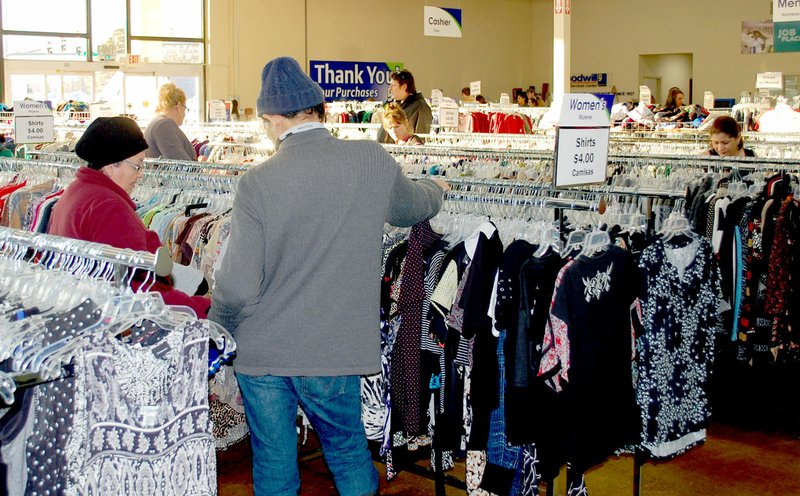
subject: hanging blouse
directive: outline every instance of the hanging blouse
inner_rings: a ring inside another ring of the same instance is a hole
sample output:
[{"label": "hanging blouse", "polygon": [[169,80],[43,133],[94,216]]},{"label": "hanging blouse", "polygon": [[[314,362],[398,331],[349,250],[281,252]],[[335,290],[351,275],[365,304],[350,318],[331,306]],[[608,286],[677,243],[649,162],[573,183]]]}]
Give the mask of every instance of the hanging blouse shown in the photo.
[{"label": "hanging blouse", "polygon": [[70,481],[66,495],[101,495],[110,494],[207,495],[216,494],[216,462],[208,406],[207,359],[209,333],[207,324],[197,321],[169,331],[161,340],[147,346],[122,343],[108,333],[97,333],[89,336],[87,351],[76,359],[75,425],[66,450]]},{"label": "hanging blouse", "polygon": [[630,311],[640,287],[639,272],[630,253],[613,245],[598,255],[591,257],[581,256],[564,267],[558,277],[551,305],[550,318],[543,342],[543,356],[539,370],[540,375],[557,371],[552,385],[564,395],[564,410],[549,412],[551,416],[563,416],[566,427],[561,443],[578,474],[634,441],[638,432],[636,425],[638,416],[631,373],[633,347]]},{"label": "hanging blouse", "polygon": [[659,238],[643,252],[639,265],[643,275],[644,290],[641,298],[643,331],[637,338],[637,401],[641,410],[642,446],[648,450],[653,458],[668,458],[678,454],[705,440],[709,412],[707,382],[714,355],[715,334],[718,322],[717,310],[720,298],[719,276],[709,241],[699,237],[683,248],[674,247]]},{"label": "hanging blouse", "polygon": [[[32,432],[27,441],[26,453],[28,472],[26,495],[39,495],[62,494],[66,486],[68,473],[64,469],[71,457],[71,453],[64,449],[67,444],[72,427],[77,418],[74,414],[74,404],[78,397],[76,382],[72,377],[36,386],[34,395],[35,412]],[[69,338],[76,339],[77,335],[89,327],[98,323],[101,317],[101,312],[93,302],[87,300],[76,307],[53,317],[45,323],[45,331],[41,336],[41,347]]]}]

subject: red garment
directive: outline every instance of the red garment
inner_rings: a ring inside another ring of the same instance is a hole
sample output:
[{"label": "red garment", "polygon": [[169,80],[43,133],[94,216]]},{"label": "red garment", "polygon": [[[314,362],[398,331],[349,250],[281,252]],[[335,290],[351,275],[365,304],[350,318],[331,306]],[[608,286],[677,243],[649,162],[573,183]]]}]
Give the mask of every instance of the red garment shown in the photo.
[{"label": "red garment", "polygon": [[1,212],[9,195],[15,191],[22,188],[27,184],[27,180],[18,183],[14,183],[4,186],[0,188],[0,212]]},{"label": "red garment", "polygon": [[[77,171],[75,179],[66,189],[54,208],[48,229],[50,234],[110,245],[119,248],[126,248],[153,253],[162,245],[156,232],[147,229],[135,212],[135,205],[128,194],[108,177],[96,170],[83,166]],[[210,299],[203,297],[189,296],[165,283],[157,282],[151,290],[161,292],[166,304],[190,306],[200,318],[205,318],[210,306]]]}]

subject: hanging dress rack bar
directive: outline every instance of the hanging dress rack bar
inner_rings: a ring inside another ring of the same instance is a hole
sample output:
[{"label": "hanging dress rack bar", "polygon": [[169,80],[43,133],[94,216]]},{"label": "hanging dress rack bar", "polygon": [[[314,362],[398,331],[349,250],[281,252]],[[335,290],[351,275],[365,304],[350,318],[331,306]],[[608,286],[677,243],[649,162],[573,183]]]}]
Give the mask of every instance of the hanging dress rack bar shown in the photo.
[{"label": "hanging dress rack bar", "polygon": [[7,157],[0,157],[0,171],[23,171],[29,169],[34,169],[38,170],[45,169],[50,169],[56,171],[68,171],[74,174],[79,168],[86,164],[69,161],[47,161]]},{"label": "hanging dress rack bar", "polygon": [[[155,253],[116,248],[108,245],[73,239],[59,236],[29,232],[0,226],[0,245],[6,250],[16,247],[22,247],[31,248],[35,250],[53,252],[113,264],[119,269],[126,270],[130,268],[140,269],[153,272],[159,276],[165,276],[171,274],[172,262],[166,250],[160,250]],[[123,282],[118,278],[118,284]]]},{"label": "hanging dress rack bar", "polygon": [[157,158],[149,158],[145,160],[146,169],[148,173],[163,170],[201,173],[203,171],[229,171],[242,173],[250,169],[252,166],[203,162]]}]

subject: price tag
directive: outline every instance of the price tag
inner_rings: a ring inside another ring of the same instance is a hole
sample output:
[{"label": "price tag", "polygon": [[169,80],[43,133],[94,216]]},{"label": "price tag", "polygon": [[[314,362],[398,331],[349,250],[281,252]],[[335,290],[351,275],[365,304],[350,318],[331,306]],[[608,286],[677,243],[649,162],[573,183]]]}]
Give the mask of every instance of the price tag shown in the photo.
[{"label": "price tag", "polygon": [[764,73],[757,73],[757,77],[756,86],[757,89],[783,89],[783,72],[766,72]]},{"label": "price tag", "polygon": [[639,87],[639,103],[641,104],[650,105],[651,101],[651,97],[652,93],[649,87],[644,85]]},{"label": "price tag", "polygon": [[26,100],[14,102],[15,139],[17,143],[50,143],[55,141],[54,118],[50,101],[38,101]]},{"label": "price tag", "polygon": [[556,147],[554,183],[555,187],[562,187],[589,184],[603,184],[606,179],[610,122],[610,109],[605,101],[590,94],[564,94],[556,137]]},{"label": "price tag", "polygon": [[222,100],[210,100],[208,103],[208,110],[209,108],[208,117],[208,121],[217,120],[227,120],[227,114],[225,104]]},{"label": "price tag", "polygon": [[431,105],[434,106],[440,106],[443,95],[442,91],[437,89],[433,89],[431,93]]},{"label": "price tag", "polygon": [[458,128],[458,108],[440,107],[439,112],[439,123],[442,127],[451,128]]},{"label": "price tag", "polygon": [[482,94],[481,89],[481,81],[473,81],[471,82],[470,83],[470,93],[472,97],[474,97],[480,94]]},{"label": "price tag", "polygon": [[704,94],[704,100],[703,107],[707,109],[708,110],[710,110],[714,108],[714,100],[715,100],[713,92],[709,91],[705,91]]}]

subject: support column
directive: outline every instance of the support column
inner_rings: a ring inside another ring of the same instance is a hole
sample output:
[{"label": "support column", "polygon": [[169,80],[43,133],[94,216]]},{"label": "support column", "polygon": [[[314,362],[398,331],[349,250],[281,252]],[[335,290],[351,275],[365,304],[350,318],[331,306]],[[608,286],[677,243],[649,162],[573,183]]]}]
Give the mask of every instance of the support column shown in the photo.
[{"label": "support column", "polygon": [[553,77],[553,105],[555,106],[561,102],[564,94],[570,92],[570,85],[571,69],[570,64],[571,42],[571,30],[570,26],[571,16],[571,0],[554,0],[554,6]]}]

